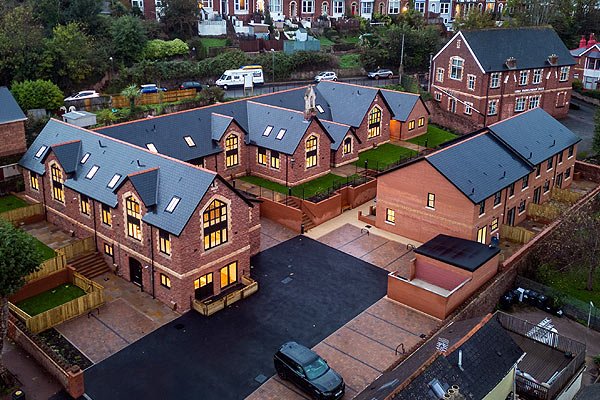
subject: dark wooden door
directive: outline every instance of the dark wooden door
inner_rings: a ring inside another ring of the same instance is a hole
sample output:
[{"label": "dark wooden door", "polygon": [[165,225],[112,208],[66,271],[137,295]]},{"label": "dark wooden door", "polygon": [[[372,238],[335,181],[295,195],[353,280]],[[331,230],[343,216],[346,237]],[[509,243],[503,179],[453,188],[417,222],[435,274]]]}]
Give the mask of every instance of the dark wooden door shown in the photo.
[{"label": "dark wooden door", "polygon": [[129,258],[130,278],[131,282],[141,287],[143,287],[142,271],[142,267],[141,263],[137,260],[131,257]]}]

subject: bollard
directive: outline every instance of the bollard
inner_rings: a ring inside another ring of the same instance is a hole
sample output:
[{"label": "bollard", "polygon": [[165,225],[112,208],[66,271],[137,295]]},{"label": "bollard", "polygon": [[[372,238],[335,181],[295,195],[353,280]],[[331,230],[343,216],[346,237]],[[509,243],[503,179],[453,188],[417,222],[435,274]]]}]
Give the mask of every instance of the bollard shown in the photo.
[{"label": "bollard", "polygon": [[301,224],[301,234],[304,234],[305,232],[305,228],[304,224]]}]

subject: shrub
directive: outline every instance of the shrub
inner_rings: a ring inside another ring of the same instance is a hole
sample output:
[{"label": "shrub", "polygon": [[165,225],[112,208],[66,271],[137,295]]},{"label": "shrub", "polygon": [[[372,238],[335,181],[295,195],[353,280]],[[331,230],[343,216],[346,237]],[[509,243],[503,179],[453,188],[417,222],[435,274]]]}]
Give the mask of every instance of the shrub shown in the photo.
[{"label": "shrub", "polygon": [[34,81],[28,80],[21,82],[13,82],[11,86],[11,91],[17,102],[23,110],[38,109],[55,110],[62,106],[64,97],[63,93],[58,86],[48,80],[43,80],[39,79]]},{"label": "shrub", "polygon": [[175,39],[170,41],[166,41],[158,39],[147,41],[142,54],[144,59],[159,60],[170,58],[176,56],[187,55],[189,51],[188,45],[180,39]]}]

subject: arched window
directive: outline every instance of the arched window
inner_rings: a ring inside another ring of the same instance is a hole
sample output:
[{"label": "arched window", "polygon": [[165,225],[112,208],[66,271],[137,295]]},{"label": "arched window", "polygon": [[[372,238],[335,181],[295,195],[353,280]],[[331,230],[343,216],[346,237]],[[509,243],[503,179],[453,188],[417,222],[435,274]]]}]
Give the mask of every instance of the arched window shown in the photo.
[{"label": "arched window", "polygon": [[342,153],[343,155],[350,154],[352,151],[352,138],[350,137],[346,137],[344,140],[343,145],[343,149]]},{"label": "arched window", "polygon": [[62,171],[60,169],[56,164],[52,164],[51,169],[52,191],[53,198],[58,201],[64,204],[65,200],[64,199],[64,190],[63,181],[64,183]]},{"label": "arched window", "polygon": [[322,15],[326,15],[325,16],[329,14],[328,2],[323,2],[322,5],[321,12],[322,10]]},{"label": "arched window", "polygon": [[306,168],[310,168],[317,165],[317,156],[318,140],[315,135],[311,135],[306,142]]},{"label": "arched window", "polygon": [[503,13],[504,4],[503,3],[499,3],[498,6],[498,14],[502,15]]},{"label": "arched window", "polygon": [[357,3],[355,2],[354,1],[351,5],[351,15],[353,16],[357,14]]},{"label": "arched window", "polygon": [[203,225],[204,249],[208,250],[227,242],[228,238],[228,226],[227,205],[222,201],[215,199],[208,206],[203,213]]},{"label": "arched window", "polygon": [[140,203],[132,196],[126,197],[127,228],[127,235],[132,238],[141,241],[142,237],[141,228],[141,220]]},{"label": "arched window", "polygon": [[226,138],[225,145],[226,167],[231,167],[235,166],[239,164],[239,155],[238,151],[239,143],[238,135],[232,134]]},{"label": "arched window", "polygon": [[379,4],[379,13],[380,15],[384,15],[384,3],[382,2],[380,3]]},{"label": "arched window", "polygon": [[290,2],[290,17],[294,18],[295,17],[297,16],[297,4],[295,1],[291,1],[293,2]]},{"label": "arched window", "polygon": [[368,125],[368,138],[372,138],[380,135],[381,129],[381,122],[382,116],[381,109],[376,106],[371,110],[369,114]]}]

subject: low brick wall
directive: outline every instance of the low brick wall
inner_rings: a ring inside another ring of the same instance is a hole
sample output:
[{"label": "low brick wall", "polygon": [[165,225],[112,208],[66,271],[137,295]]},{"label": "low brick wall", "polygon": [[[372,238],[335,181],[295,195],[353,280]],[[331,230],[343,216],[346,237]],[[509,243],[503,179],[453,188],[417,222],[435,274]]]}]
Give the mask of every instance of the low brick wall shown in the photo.
[{"label": "low brick wall", "polygon": [[77,366],[72,366],[65,360],[57,354],[52,351],[49,347],[39,340],[36,335],[29,332],[20,321],[10,318],[8,322],[8,336],[23,349],[47,371],[60,382],[60,383],[73,398],[78,398],[85,393],[83,371]]},{"label": "low brick wall", "polygon": [[316,226],[333,218],[334,218],[342,213],[342,195],[338,193],[325,200],[315,203],[306,200],[302,202],[302,208],[311,219]]},{"label": "low brick wall", "polygon": [[579,178],[582,179],[600,183],[600,167],[597,165],[581,161],[576,161],[575,165],[574,172],[579,175]]},{"label": "low brick wall", "polygon": [[444,127],[451,127],[451,130],[462,134],[466,134],[479,129],[479,126],[470,119],[457,114],[451,113],[441,108],[437,101],[427,101],[426,104],[430,112],[430,122]]},{"label": "low brick wall", "polygon": [[295,208],[287,206],[284,204],[270,200],[265,198],[261,198],[262,202],[260,205],[260,210],[261,216],[274,221],[296,232],[300,233],[302,221],[302,212]]}]

